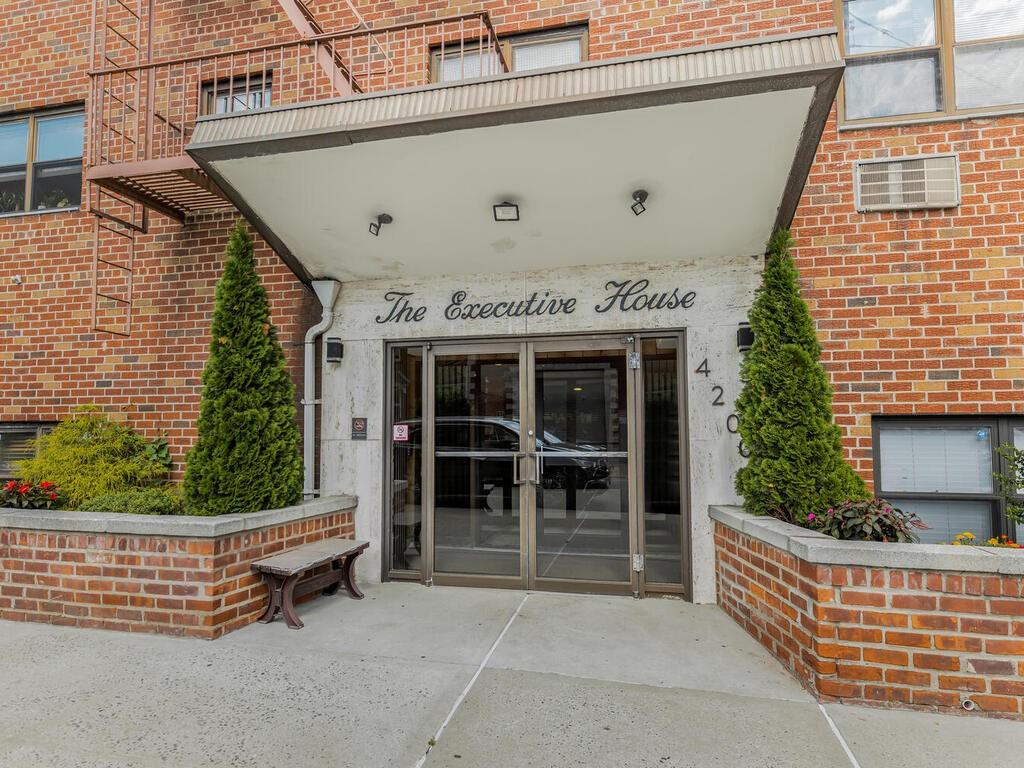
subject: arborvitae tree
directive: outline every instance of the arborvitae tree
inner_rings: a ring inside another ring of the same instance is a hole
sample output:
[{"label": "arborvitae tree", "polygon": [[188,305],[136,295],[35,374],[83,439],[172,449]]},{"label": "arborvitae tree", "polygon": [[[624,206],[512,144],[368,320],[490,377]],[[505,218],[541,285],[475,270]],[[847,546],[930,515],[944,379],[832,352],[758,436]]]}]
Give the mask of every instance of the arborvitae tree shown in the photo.
[{"label": "arborvitae tree", "polygon": [[736,402],[741,439],[749,454],[748,464],[737,473],[735,490],[745,498],[745,509],[754,514],[772,516],[792,523],[805,524],[809,513],[819,513],[842,501],[867,497],[865,483],[843,459],[840,430],[833,422],[832,392],[826,373],[819,362],[821,350],[806,303],[800,297],[797,272],[789,254],[791,240],[787,230],[780,230],[770,239],[764,276],[749,315],[755,339],[741,366],[742,391]]},{"label": "arborvitae tree", "polygon": [[197,443],[188,455],[184,484],[185,507],[189,514],[215,515],[273,509],[297,503],[302,497],[303,473],[293,387],[285,367],[285,357],[275,329],[270,322],[267,296],[256,271],[252,240],[241,220],[231,234],[223,275],[216,288],[209,357],[204,370]]}]

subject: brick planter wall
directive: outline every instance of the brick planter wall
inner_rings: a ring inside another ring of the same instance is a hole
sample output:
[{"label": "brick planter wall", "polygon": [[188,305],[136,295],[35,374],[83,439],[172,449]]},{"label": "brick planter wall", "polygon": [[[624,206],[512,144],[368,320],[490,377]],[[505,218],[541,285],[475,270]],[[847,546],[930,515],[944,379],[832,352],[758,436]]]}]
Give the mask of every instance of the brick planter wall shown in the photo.
[{"label": "brick planter wall", "polygon": [[1024,720],[1024,554],[999,549],[841,542],[776,520],[756,518],[731,508],[713,508],[719,605],[788,668],[815,695],[823,700],[962,713],[964,701],[973,703],[975,713]]},{"label": "brick planter wall", "polygon": [[95,513],[0,510],[0,619],[119,630],[215,638],[256,620],[265,608],[268,594],[261,577],[250,570],[254,560],[307,543],[335,536],[353,536],[354,498],[338,496],[280,510],[213,518],[155,517]]}]

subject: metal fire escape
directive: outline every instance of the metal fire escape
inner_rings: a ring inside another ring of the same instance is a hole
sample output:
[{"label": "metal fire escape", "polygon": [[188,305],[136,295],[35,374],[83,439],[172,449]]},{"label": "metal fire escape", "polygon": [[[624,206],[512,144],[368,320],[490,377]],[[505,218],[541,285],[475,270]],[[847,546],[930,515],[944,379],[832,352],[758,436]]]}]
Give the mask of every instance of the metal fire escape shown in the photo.
[{"label": "metal fire escape", "polygon": [[[370,29],[350,1],[348,5],[354,25],[339,31],[326,33],[302,0],[277,0],[298,35],[295,39],[236,50],[219,50],[174,58],[157,58],[154,54],[154,29],[158,29],[155,0],[92,0],[92,29],[89,66],[90,83],[86,127],[85,171],[88,210],[94,215],[92,329],[125,337],[131,334],[137,238],[149,230],[152,211],[183,223],[199,214],[233,208],[228,198],[184,151],[200,116],[427,84],[435,67],[450,80],[509,71],[488,14],[481,12],[414,21]],[[446,67],[446,57],[459,57],[460,67]]]}]

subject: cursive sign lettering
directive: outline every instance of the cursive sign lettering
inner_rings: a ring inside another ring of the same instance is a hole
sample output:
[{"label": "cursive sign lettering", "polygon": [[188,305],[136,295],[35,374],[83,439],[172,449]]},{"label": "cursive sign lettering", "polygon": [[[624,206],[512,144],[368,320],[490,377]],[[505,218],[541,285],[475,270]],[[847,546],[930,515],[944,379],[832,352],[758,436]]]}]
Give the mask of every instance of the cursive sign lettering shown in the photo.
[{"label": "cursive sign lettering", "polygon": [[[466,290],[458,290],[453,292],[443,311],[444,318],[449,321],[568,315],[577,312],[578,299],[571,297],[552,296],[550,291],[532,293],[529,297],[519,300],[474,302]],[[693,306],[697,295],[695,291],[682,292],[677,288],[667,291],[651,291],[649,279],[607,281],[605,289],[609,294],[593,307],[595,312],[603,314],[615,310],[623,312],[688,309]],[[427,306],[413,304],[411,291],[390,291],[384,294],[388,312],[375,316],[376,324],[422,322],[427,313]]]},{"label": "cursive sign lettering", "polygon": [[674,289],[670,292],[647,292],[651,282],[645,278],[639,280],[609,281],[604,288],[612,292],[599,304],[595,305],[595,312],[606,313],[613,309],[624,312],[645,310],[673,310],[681,307],[687,309],[692,306],[696,298],[696,294],[693,290],[680,295],[678,289]]},{"label": "cursive sign lettering", "polygon": [[576,299],[550,298],[550,292],[545,292],[541,298],[535,291],[527,300],[477,303],[466,303],[468,295],[466,291],[461,290],[453,293],[450,302],[444,310],[444,316],[446,320],[467,319],[482,319],[546,315],[570,314],[574,312],[576,307]]},{"label": "cursive sign lettering", "polygon": [[413,307],[408,298],[413,295],[412,292],[404,292],[393,291],[385,293],[384,300],[391,305],[387,316],[377,315],[374,321],[378,324],[405,322],[421,322],[426,314],[427,308],[423,306]]}]

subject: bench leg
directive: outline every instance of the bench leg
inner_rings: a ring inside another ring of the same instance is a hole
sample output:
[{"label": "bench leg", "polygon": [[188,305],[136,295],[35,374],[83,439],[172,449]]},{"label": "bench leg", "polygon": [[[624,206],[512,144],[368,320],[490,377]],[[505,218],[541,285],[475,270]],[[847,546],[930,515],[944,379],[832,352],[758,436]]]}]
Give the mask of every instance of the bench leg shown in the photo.
[{"label": "bench leg", "polygon": [[343,567],[341,562],[338,560],[334,560],[331,564],[332,573],[337,577],[337,581],[336,581],[322,591],[322,595],[332,595],[336,594],[340,586],[343,577],[341,571]]},{"label": "bench leg", "polygon": [[342,568],[342,577],[345,588],[349,595],[354,599],[363,599],[364,595],[356,586],[354,580],[354,567],[355,561],[362,552],[361,550],[345,558]]},{"label": "bench leg", "polygon": [[269,603],[265,612],[258,620],[261,623],[269,623],[274,619],[281,606],[281,588],[282,582],[281,578],[275,575],[265,573],[264,576],[268,587],[270,598]]},{"label": "bench leg", "polygon": [[295,612],[294,599],[294,594],[295,588],[300,578],[301,574],[295,574],[286,578],[281,589],[281,609],[288,627],[292,629],[301,629],[304,625]]}]

